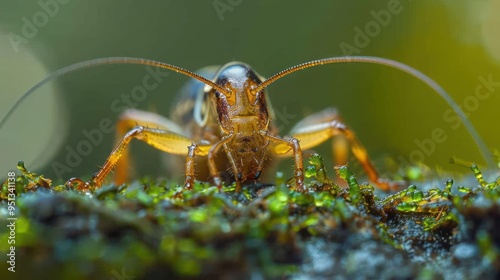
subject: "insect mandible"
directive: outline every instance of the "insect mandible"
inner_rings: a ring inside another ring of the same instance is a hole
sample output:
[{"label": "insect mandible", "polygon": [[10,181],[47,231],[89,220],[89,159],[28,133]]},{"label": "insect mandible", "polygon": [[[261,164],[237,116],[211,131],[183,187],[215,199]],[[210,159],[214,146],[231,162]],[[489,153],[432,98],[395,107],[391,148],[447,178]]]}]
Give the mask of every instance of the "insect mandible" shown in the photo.
[{"label": "insect mandible", "polygon": [[[138,139],[166,153],[186,156],[184,188],[192,189],[195,179],[204,181],[211,180],[221,190],[222,184],[221,171],[228,170],[232,181],[236,182],[237,191],[241,189],[241,182],[257,180],[274,156],[284,157],[291,156],[294,162],[293,180],[297,191],[305,191],[302,150],[312,148],[338,135],[342,135],[348,140],[352,153],[359,162],[372,182],[381,189],[388,190],[397,188],[399,183],[380,178],[365,149],[352,130],[342,123],[336,111],[330,108],[307,117],[296,125],[287,137],[280,137],[273,123],[274,114],[267,93],[266,88],[275,81],[297,71],[325,64],[358,62],[384,65],[401,70],[421,80],[442,96],[455,111],[473,137],[488,165],[494,166],[494,162],[486,146],[462,110],[444,90],[434,81],[419,71],[405,64],[385,58],[362,56],[348,56],[320,59],[300,64],[286,69],[265,80],[246,64],[239,62],[233,62],[225,65],[216,72],[210,70],[211,80],[179,67],[165,63],[141,58],[114,57],[90,60],[70,65],[55,72],[40,82],[23,95],[11,109],[0,123],[0,129],[21,102],[46,82],[74,70],[106,64],[136,64],[153,66],[171,70],[188,76],[206,85],[197,91],[181,97],[181,101],[190,101],[187,106],[181,106],[171,114],[174,121],[157,114],[133,109],[126,110],[121,116],[117,124],[117,133],[121,138],[98,172],[87,183],[75,177],[67,181],[66,185],[75,185],[80,189],[87,189],[91,187],[100,187],[109,173],[116,167],[115,183],[120,184],[127,180],[129,163],[128,146],[132,139]],[[183,129],[179,123],[179,118],[190,118],[189,130]]]}]

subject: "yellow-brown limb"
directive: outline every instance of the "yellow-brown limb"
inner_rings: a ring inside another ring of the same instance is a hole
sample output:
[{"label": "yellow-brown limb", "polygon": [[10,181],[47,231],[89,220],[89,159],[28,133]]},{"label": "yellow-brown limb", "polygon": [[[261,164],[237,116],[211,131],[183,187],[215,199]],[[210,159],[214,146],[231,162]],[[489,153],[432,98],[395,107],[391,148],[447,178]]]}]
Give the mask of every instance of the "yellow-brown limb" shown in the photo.
[{"label": "yellow-brown limb", "polygon": [[[85,186],[93,185],[97,187],[101,186],[105,178],[115,166],[119,159],[123,155],[132,139],[139,139],[160,150],[168,153],[181,155],[185,154],[191,144],[191,140],[188,138],[169,131],[158,129],[141,126],[137,126],[128,132],[116,146],[107,159],[104,164],[94,177],[92,178],[90,182],[85,183]],[[210,145],[199,145],[199,155],[206,155],[206,153],[210,147]],[[66,184],[78,183],[79,189],[82,181],[78,179],[71,179]]]},{"label": "yellow-brown limb", "polygon": [[[170,120],[158,114],[134,109],[126,109],[121,115],[116,127],[116,145],[120,141],[126,133],[136,126],[141,126],[159,129],[176,133],[183,136],[183,130],[176,124]],[[130,163],[128,148],[124,148],[121,156],[116,165],[114,176],[114,181],[116,185],[124,184],[130,177],[129,173]]]},{"label": "yellow-brown limb", "polygon": [[[312,148],[335,136],[339,135],[345,137],[349,143],[353,154],[360,163],[367,174],[369,179],[382,189],[387,190],[397,189],[403,184],[400,182],[393,182],[386,180],[380,178],[375,168],[370,159],[366,150],[357,138],[355,133],[338,120],[339,118],[337,114],[331,111],[331,116],[329,121],[325,121],[325,112],[321,112],[316,115],[309,116],[305,122],[300,122],[292,131],[292,137],[298,139],[303,150]],[[315,118],[325,122],[314,123]],[[333,147],[333,150],[343,149],[343,147]],[[344,157],[345,152],[342,152],[340,157]],[[333,142],[334,146],[337,142]]]},{"label": "yellow-brown limb", "polygon": [[266,138],[276,144],[272,146],[271,150],[274,154],[279,155],[283,155],[292,151],[292,154],[295,166],[294,169],[294,176],[296,183],[297,190],[302,192],[307,190],[304,184],[303,160],[301,147],[299,144],[299,140],[294,137],[286,140],[272,136],[266,134]]}]

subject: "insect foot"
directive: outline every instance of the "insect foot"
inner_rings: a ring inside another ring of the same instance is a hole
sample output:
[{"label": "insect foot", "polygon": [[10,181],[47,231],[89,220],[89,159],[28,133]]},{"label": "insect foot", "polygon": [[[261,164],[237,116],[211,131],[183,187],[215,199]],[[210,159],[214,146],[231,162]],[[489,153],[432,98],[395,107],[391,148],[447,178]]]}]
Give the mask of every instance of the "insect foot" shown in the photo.
[{"label": "insect foot", "polygon": [[95,183],[93,177],[90,181],[86,182],[76,177],[72,177],[74,178],[69,179],[64,185],[71,188],[75,188],[80,191],[85,191],[98,188],[100,187],[100,185]]},{"label": "insect foot", "polygon": [[296,172],[295,177],[295,181],[296,185],[295,190],[299,191],[300,192],[306,192],[307,190],[307,189],[304,183],[304,177],[302,169],[297,169]]}]

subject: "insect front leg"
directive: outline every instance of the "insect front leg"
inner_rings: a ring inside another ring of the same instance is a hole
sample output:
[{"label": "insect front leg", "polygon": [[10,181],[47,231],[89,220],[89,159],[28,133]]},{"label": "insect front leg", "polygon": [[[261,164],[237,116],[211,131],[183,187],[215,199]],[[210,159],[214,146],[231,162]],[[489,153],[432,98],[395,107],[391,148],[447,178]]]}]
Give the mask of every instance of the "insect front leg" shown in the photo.
[{"label": "insect front leg", "polygon": [[[338,114],[333,108],[328,109],[308,117],[296,125],[292,130],[291,135],[300,141],[301,149],[309,149],[314,147],[337,135],[343,136],[348,140],[352,153],[360,163],[371,181],[375,183],[378,187],[384,190],[390,190],[397,189],[405,184],[402,182],[393,182],[380,178],[366,150],[357,138],[354,132],[341,122]],[[333,150],[340,152],[335,155],[338,159],[344,160],[346,154],[345,145],[337,146],[338,142],[333,141]]]},{"label": "insect front leg", "polygon": [[[116,134],[115,138],[118,144],[125,134],[135,127],[140,126],[159,129],[176,133],[188,137],[178,125],[169,119],[155,113],[133,109],[126,109],[120,116],[116,128]],[[116,165],[114,175],[114,184],[119,185],[125,183],[131,177],[129,176],[130,162],[128,148],[127,146],[122,152],[121,156]]]},{"label": "insect front leg", "polygon": [[[215,156],[218,152],[224,145],[226,143],[232,139],[232,137],[230,136],[224,138],[220,141],[213,145],[210,149],[207,154],[208,158],[208,163],[210,174],[214,181],[214,184],[218,187],[219,191],[222,189],[222,182],[218,172],[216,163],[215,158]],[[228,152],[228,159],[230,160],[231,164],[233,167],[235,166],[234,161],[231,155]]]},{"label": "insect front leg", "polygon": [[293,137],[287,140],[268,135],[265,135],[266,138],[276,144],[271,149],[272,152],[277,155],[285,155],[291,151],[292,151],[293,158],[295,166],[294,167],[294,176],[296,183],[298,191],[306,191],[304,183],[303,162],[301,146],[297,138]]},{"label": "insect front leg", "polygon": [[[83,182],[82,180],[75,178],[70,179],[65,185],[72,185],[76,182],[78,189],[87,189],[91,187],[100,187],[106,177],[116,165],[119,160],[128,146],[131,140],[135,138],[141,140],[154,147],[160,150],[168,153],[182,155],[190,151],[186,148],[192,144],[190,139],[186,137],[173,132],[160,129],[151,128],[143,126],[136,126],[126,134],[113,150],[101,168],[92,178],[89,182]],[[198,147],[200,156],[206,154],[211,146],[209,145],[199,145]]]},{"label": "insect front leg", "polygon": [[195,179],[195,161],[194,161],[196,154],[197,149],[197,145],[195,144],[191,144],[188,148],[188,153],[186,158],[185,171],[185,184],[184,182],[185,189],[191,190],[193,187]]}]

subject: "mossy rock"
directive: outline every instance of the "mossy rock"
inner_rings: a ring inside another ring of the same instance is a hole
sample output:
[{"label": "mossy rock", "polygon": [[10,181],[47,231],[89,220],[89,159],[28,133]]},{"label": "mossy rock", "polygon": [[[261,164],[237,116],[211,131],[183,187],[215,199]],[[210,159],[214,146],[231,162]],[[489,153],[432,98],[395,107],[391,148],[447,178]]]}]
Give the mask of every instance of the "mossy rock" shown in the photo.
[{"label": "mossy rock", "polygon": [[[11,228],[2,226],[0,230],[3,268],[0,273],[3,279],[26,279],[43,276],[58,279],[329,279],[337,275],[342,278],[413,279],[497,278],[500,267],[500,206],[499,182],[485,182],[477,166],[472,168],[478,185],[454,188],[452,179],[443,183],[443,187],[424,191],[413,185],[397,193],[380,198],[372,186],[358,183],[352,172],[346,167],[340,167],[337,172],[350,186],[345,189],[338,187],[325,175],[321,157],[313,154],[306,170],[309,192],[297,192],[290,189],[279,174],[274,185],[253,184],[244,187],[241,193],[236,193],[233,186],[225,187],[222,192],[208,184],[197,183],[191,191],[163,181],[145,179],[118,187],[110,185],[95,190],[79,191],[63,185],[53,186],[50,180],[27,171],[21,163],[18,167],[22,174],[16,177],[15,185],[4,183],[0,194],[3,220],[15,223],[15,244],[8,244]],[[9,271],[9,262],[10,246],[15,246],[15,274]],[[16,203],[10,216],[8,205]]]}]

